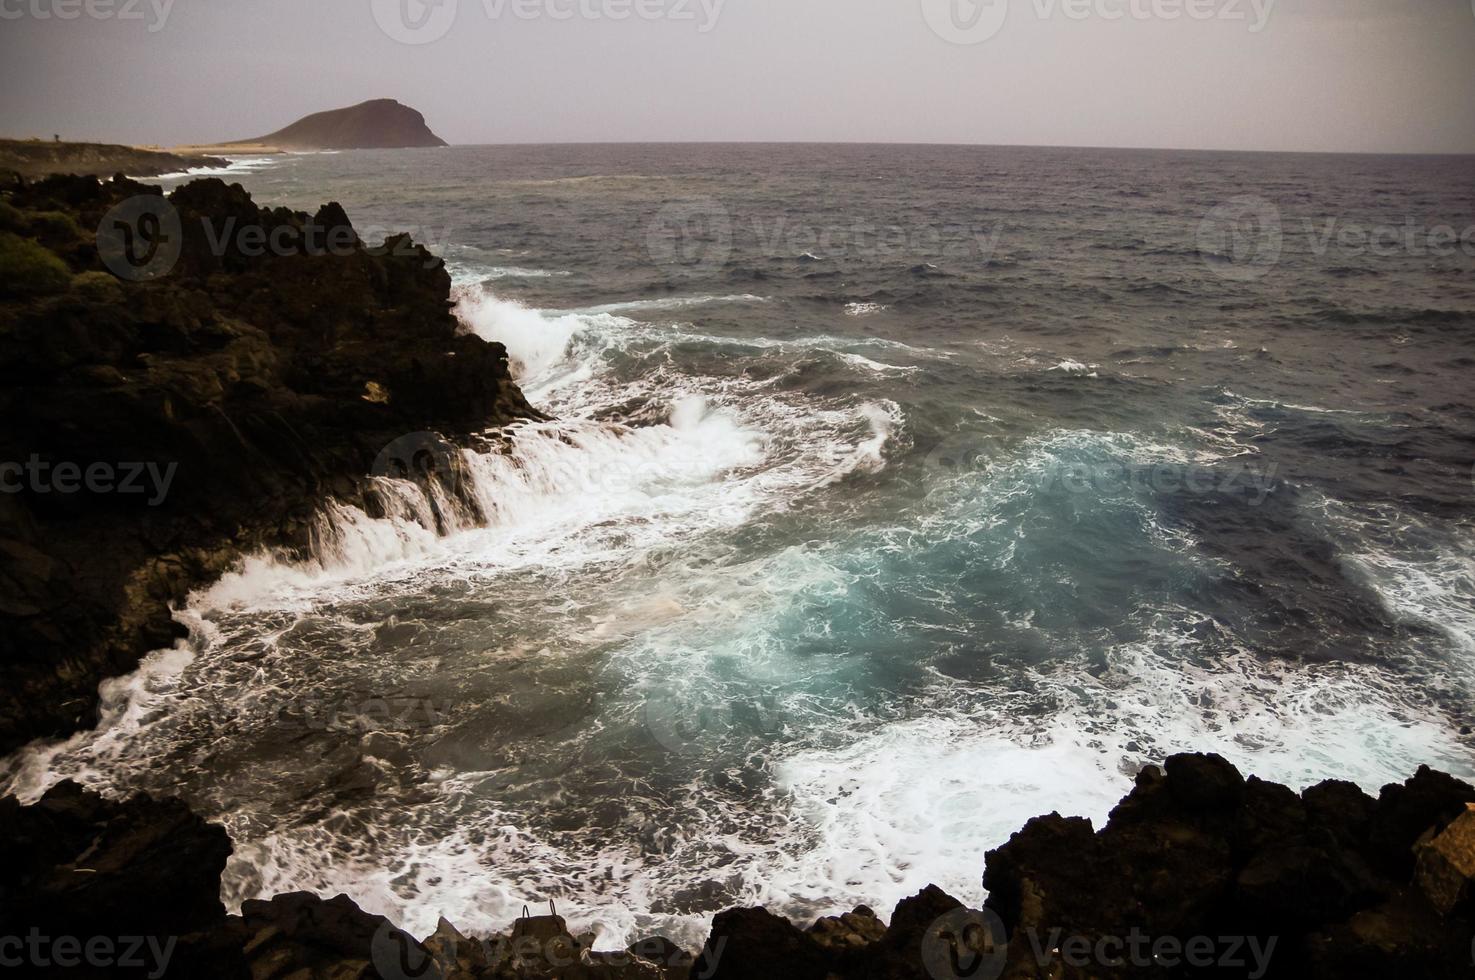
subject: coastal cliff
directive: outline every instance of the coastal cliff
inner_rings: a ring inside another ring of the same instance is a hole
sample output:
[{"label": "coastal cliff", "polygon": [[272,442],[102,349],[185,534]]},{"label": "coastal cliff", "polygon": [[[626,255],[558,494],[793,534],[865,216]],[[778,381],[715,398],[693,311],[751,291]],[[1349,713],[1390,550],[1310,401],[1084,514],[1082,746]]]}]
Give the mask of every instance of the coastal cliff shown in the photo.
[{"label": "coastal cliff", "polygon": [[[108,801],[65,782],[30,807],[0,800],[0,863],[8,886],[0,895],[0,919],[21,936],[136,936],[138,975],[309,980],[913,980],[1212,976],[1319,980],[1469,977],[1474,905],[1468,880],[1452,873],[1473,833],[1475,788],[1427,768],[1371,798],[1350,783],[1326,782],[1298,794],[1283,786],[1245,777],[1219,756],[1180,755],[1143,770],[1104,828],[1055,814],[1031,820],[979,868],[990,894],[982,908],[971,909],[934,886],[900,902],[886,921],[864,907],[802,927],[760,908],[722,911],[701,951],[685,951],[659,936],[641,939],[623,950],[594,951],[592,937],[573,935],[555,908],[519,919],[503,934],[474,938],[442,919],[434,934],[418,940],[342,895],[327,900],[304,892],[244,903],[239,915],[226,915],[219,899],[219,876],[232,847],[226,834],[173,800]],[[85,969],[65,976],[118,975]]]},{"label": "coastal cliff", "polygon": [[6,421],[0,436],[0,580],[5,598],[0,611],[0,752],[94,724],[99,681],[131,671],[145,652],[170,645],[183,631],[169,609],[252,549],[275,548],[305,555],[315,532],[314,515],[329,497],[382,514],[371,476],[385,447],[409,437],[467,439],[520,418],[537,417],[511,379],[503,346],[462,333],[450,309],[450,280],[441,261],[403,235],[380,244],[360,242],[341,206],[329,203],[313,214],[258,207],[241,187],[210,178],[189,183],[169,194],[129,180],[55,177],[8,187],[0,201],[0,407]]}]

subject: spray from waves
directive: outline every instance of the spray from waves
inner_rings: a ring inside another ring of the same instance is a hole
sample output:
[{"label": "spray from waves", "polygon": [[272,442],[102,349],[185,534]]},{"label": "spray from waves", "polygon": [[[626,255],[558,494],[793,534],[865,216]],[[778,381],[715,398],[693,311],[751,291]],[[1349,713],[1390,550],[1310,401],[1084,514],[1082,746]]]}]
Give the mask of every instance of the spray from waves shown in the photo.
[{"label": "spray from waves", "polygon": [[[688,898],[720,880],[724,904],[761,903],[798,919],[858,903],[888,904],[929,881],[976,902],[983,855],[1029,817],[1051,808],[1099,819],[1127,788],[1134,768],[1178,750],[1213,748],[1255,772],[1301,785],[1331,774],[1352,777],[1371,789],[1425,761],[1464,773],[1469,761],[1394,679],[1366,667],[1273,668],[1242,654],[1208,666],[1194,659],[1193,612],[1156,625],[1150,641],[1106,650],[1106,669],[1074,661],[1030,672],[1015,682],[978,684],[940,675],[901,704],[865,704],[841,661],[821,656],[825,632],[805,628],[803,615],[839,630],[874,599],[865,584],[885,540],[848,555],[796,545],[764,561],[725,566],[698,559],[662,577],[675,613],[617,633],[605,669],[615,675],[595,724],[534,745],[560,762],[545,787],[522,764],[441,770],[376,734],[360,767],[397,791],[393,826],[375,822],[385,800],[335,804],[326,818],[265,820],[226,795],[216,813],[238,843],[222,888],[226,904],[297,889],[351,893],[365,907],[426,935],[441,915],[474,932],[504,928],[531,895],[553,895],[576,928],[596,930],[603,948],[655,931],[695,946],[710,925]],[[215,740],[185,741],[201,722],[184,710],[229,671],[249,677],[256,669],[223,643],[191,674],[186,654],[156,654],[139,673],[105,690],[104,727],[31,759],[13,783],[31,795],[62,773],[80,771],[83,783],[117,791],[129,772],[155,772],[214,751]],[[729,756],[696,755],[694,767],[714,764],[731,778],[712,780],[696,771],[687,783],[653,792],[648,785],[669,760],[642,770],[640,790],[624,789],[631,815],[600,835],[541,819],[565,779],[601,774],[595,743],[621,745],[654,727],[668,743],[677,731],[652,721],[651,696],[664,691],[689,718],[687,697],[744,695],[749,689],[771,694],[771,715],[755,745],[739,721],[714,734],[740,742]],[[520,465],[479,475],[505,501],[521,480],[528,494],[505,515],[518,528],[553,520],[541,538],[558,544],[511,559],[472,532],[458,537],[479,570],[490,560],[556,568],[574,537],[557,530],[558,496],[630,447],[620,438],[602,451],[600,428],[582,430],[591,442],[574,447],[551,423],[536,429],[533,474]],[[1025,505],[1020,495],[1063,457],[1149,453],[1145,441],[1063,431],[1026,446],[1018,460],[958,478],[975,486],[957,504],[988,512]],[[650,438],[712,437],[734,425],[698,400],[682,398]],[[637,486],[629,500],[679,498],[683,478],[700,494],[709,462],[659,477],[674,493]],[[226,698],[271,699],[267,677],[223,683]],[[961,513],[923,529],[939,548],[957,531]],[[535,805],[506,800],[508,786],[530,784]],[[605,511],[577,519],[632,530],[642,524],[607,520]],[[614,580],[615,590],[647,591],[651,580]],[[455,741],[455,722],[430,734],[430,742]],[[319,589],[313,600],[344,602],[341,591]],[[206,615],[195,635],[208,642],[211,625]],[[240,738],[240,715],[231,714],[230,731]],[[606,552],[629,555],[627,539]]]},{"label": "spray from waves", "polygon": [[746,425],[699,394],[674,390],[667,424],[637,427],[576,417],[612,397],[619,383],[591,384],[604,351],[628,338],[639,326],[627,319],[599,313],[550,315],[477,288],[459,290],[457,312],[469,330],[507,345],[512,370],[531,396],[567,395],[554,405],[573,418],[513,426],[507,449],[484,454],[461,449],[457,472],[474,507],[468,508],[435,479],[425,484],[381,478],[371,481],[383,515],[375,519],[356,507],[331,500],[316,518],[311,554],[306,562],[272,553],[251,556],[204,593],[203,603],[224,608],[293,595],[310,604],[316,589],[376,577],[393,583],[433,559],[481,560],[494,553],[502,563],[522,567],[539,560],[560,564],[570,555],[605,556],[606,548],[572,549],[548,546],[601,523],[622,518],[652,529],[656,520],[674,521],[669,532],[699,511],[705,524],[726,526],[743,520],[762,495],[831,482],[852,471],[874,471],[892,424],[872,407],[861,408],[875,433],[817,477],[801,465],[760,473],[751,481],[723,483],[725,473],[762,463],[768,439],[760,428]]},{"label": "spray from waves", "polygon": [[273,155],[263,157],[247,157],[227,158],[227,165],[223,167],[198,167],[151,177],[137,178],[136,179],[153,181],[180,180],[217,176],[222,177],[251,172],[273,166],[281,162],[281,158]]},{"label": "spray from waves", "polygon": [[1448,734],[1447,722],[1411,703],[1402,681],[1373,668],[1335,665],[1310,668],[1275,667],[1243,654],[1209,669],[1187,665],[1170,651],[1190,638],[1179,637],[1165,645],[1121,647],[1107,653],[1108,669],[1037,677],[1034,689],[1001,700],[940,683],[923,716],[883,726],[843,746],[800,751],[776,763],[777,779],[814,831],[814,845],[807,850],[781,849],[788,863],[766,867],[753,877],[750,900],[772,904],[869,901],[886,906],[932,882],[966,902],[981,901],[982,855],[1043,809],[1089,817],[1099,828],[1139,767],[1180,751],[1216,751],[1246,771],[1302,789],[1332,775],[1354,781],[1373,794],[1425,763],[1467,776],[1475,772],[1466,749]]},{"label": "spray from waves", "polygon": [[[765,820],[701,789],[694,812],[717,814],[690,842],[627,893],[667,898],[701,885],[712,864],[695,857],[718,840],[726,883],[741,904],[763,904],[799,919],[863,901],[885,906],[931,882],[966,900],[978,900],[982,856],[1035,814],[1053,809],[1101,820],[1126,790],[1136,769],[1179,751],[1218,751],[1246,770],[1302,788],[1327,777],[1350,778],[1372,792],[1427,762],[1461,775],[1475,774],[1468,752],[1397,669],[1347,664],[1295,665],[1267,662],[1231,646],[1221,654],[1205,655],[1203,612],[1141,605],[1133,629],[1148,639],[1113,645],[1097,661],[1088,642],[1035,669],[973,682],[941,674],[892,721],[856,704],[848,657],[824,658],[821,645],[850,618],[849,603],[873,601],[867,581],[926,581],[915,569],[900,574],[879,556],[897,551],[885,534],[847,561],[794,547],[757,567],[696,571],[689,589],[673,597],[689,611],[680,624],[616,654],[616,667],[628,674],[618,688],[671,702],[663,716],[722,719],[716,735],[743,734],[731,701],[758,703],[770,744],[733,753],[736,758],[765,752],[775,791]],[[991,527],[1019,528],[1008,516],[1061,460],[1095,455],[1156,457],[1146,439],[1063,432],[1030,444],[1016,461],[999,464],[960,498],[981,516],[945,513],[930,530],[930,546],[907,527],[908,561],[934,562],[961,525],[975,541]],[[1192,542],[1166,536],[1144,519],[1139,546],[1194,558]],[[1032,582],[1009,547],[1001,547],[1006,575]],[[797,615],[806,608],[823,610],[815,622]],[[985,548],[971,553],[970,566],[985,558]]]},{"label": "spray from waves", "polygon": [[468,329],[485,339],[499,341],[507,347],[511,369],[518,380],[538,379],[547,374],[549,369],[563,361],[575,334],[592,325],[579,315],[572,313],[551,317],[514,300],[501,299],[482,289],[463,289],[458,292],[456,312]]},{"label": "spray from waves", "polygon": [[[603,361],[607,352],[651,339],[654,328],[605,312],[547,313],[476,287],[458,289],[456,312],[468,330],[506,345],[514,374],[532,399],[556,408],[561,419],[514,425],[505,449],[485,454],[462,449],[457,470],[469,508],[433,479],[427,485],[377,477],[371,482],[383,517],[372,518],[355,506],[329,501],[317,518],[311,557],[305,562],[274,554],[252,555],[203,594],[202,603],[223,608],[294,595],[306,603],[322,587],[375,578],[395,584],[428,562],[493,562],[501,569],[607,560],[622,550],[638,551],[674,534],[738,525],[763,505],[786,507],[795,497],[859,473],[874,473],[885,467],[885,451],[901,424],[901,407],[891,401],[831,409],[801,398],[749,400],[750,411],[742,414],[737,404],[713,404],[705,390],[723,385],[700,377],[658,385],[669,412],[665,424],[634,426],[588,418],[595,408],[649,391],[650,381],[611,377]],[[618,534],[587,533],[576,549],[566,542],[617,520]]]},{"label": "spray from waves", "polygon": [[860,413],[869,427],[869,436],[858,440],[846,455],[838,459],[832,467],[813,483],[806,487],[806,491],[818,490],[839,482],[854,473],[877,473],[886,466],[885,451],[902,423],[902,414],[899,404],[889,401],[861,405]]},{"label": "spray from waves", "polygon": [[914,365],[895,365],[879,362],[861,355],[847,352],[841,352],[840,357],[851,365],[879,374],[884,374],[888,372],[913,372],[919,369]]},{"label": "spray from waves", "polygon": [[[700,394],[671,389],[666,422],[635,427],[583,418],[522,424],[503,452],[461,454],[462,496],[437,485],[377,478],[380,518],[335,501],[323,509],[309,560],[260,554],[192,599],[180,616],[191,628],[189,644],[149,656],[135,674],[104,686],[101,726],[64,742],[32,747],[6,763],[7,787],[32,800],[57,780],[69,777],[113,795],[158,785],[165,773],[207,772],[225,734],[261,766],[281,752],[277,714],[297,697],[337,686],[327,660],[307,667],[295,632],[304,629],[352,651],[386,625],[375,613],[344,616],[345,609],[399,608],[431,583],[496,582],[495,593],[507,600],[524,572],[535,572],[577,595],[579,581],[605,582],[600,565],[634,566],[677,539],[744,524],[758,508],[788,506],[808,489],[885,466],[883,451],[900,419],[897,406],[819,407],[796,398],[751,412],[748,419]],[[191,801],[229,829],[238,846],[223,883],[223,897],[233,909],[244,899],[303,888],[353,892],[365,906],[426,932],[442,912],[473,928],[502,927],[536,888],[571,896],[567,913],[610,936],[630,937],[663,917],[650,912],[661,874],[623,840],[592,846],[586,834],[561,834],[495,802],[499,789],[480,785],[476,773],[421,772],[415,759],[395,751],[392,737],[381,737],[355,770],[441,800],[402,812],[393,834],[347,804],[330,819],[299,821],[263,816],[272,792],[201,775]],[[565,325],[524,308],[491,304],[490,326],[527,352],[525,378],[553,377],[605,342],[589,335],[609,323],[594,314]],[[642,615],[639,603],[615,601],[617,615],[570,617],[568,646],[620,643],[685,618],[688,604],[671,601]],[[693,838],[694,866],[711,867],[706,854],[721,832],[688,813]],[[677,916],[684,940],[699,942],[706,915]],[[446,805],[477,809],[448,832],[443,822]],[[608,871],[608,888],[590,883],[590,862]],[[751,424],[755,417],[788,432],[766,433]],[[643,715],[626,713],[626,726],[644,731]],[[692,377],[686,387],[700,388],[708,379]]]},{"label": "spray from waves", "polygon": [[712,304],[761,303],[769,302],[768,298],[749,294],[728,295],[705,295],[636,300],[594,306],[566,312],[587,315],[639,312],[660,312],[685,309]]},{"label": "spray from waves", "polygon": [[[328,890],[360,880],[390,909],[429,929],[433,910],[487,929],[514,912],[526,889],[558,895],[571,918],[614,946],[651,930],[698,943],[708,926],[704,915],[653,911],[681,907],[681,894],[707,886],[716,867],[732,902],[766,906],[798,919],[864,902],[885,906],[931,882],[970,902],[981,900],[982,855],[1043,808],[1087,816],[1100,823],[1140,766],[1179,751],[1216,750],[1247,770],[1303,788],[1333,773],[1373,791],[1427,761],[1460,774],[1472,771],[1467,756],[1440,724],[1413,705],[1398,679],[1368,667],[1333,665],[1311,668],[1273,666],[1243,654],[1209,668],[1193,665],[1185,651],[1197,638],[1173,622],[1151,642],[1110,649],[1105,670],[1073,666],[1032,675],[1027,684],[987,689],[941,678],[896,720],[804,710],[811,694],[781,699],[781,729],[803,733],[762,763],[774,786],[757,804],[693,781],[675,834],[656,857],[630,845],[606,844],[591,856],[581,835],[534,831],[514,815],[497,811],[448,839],[423,838],[402,861],[387,867],[370,853],[328,870],[315,887]],[[279,837],[268,842],[260,862],[276,888],[301,884],[301,869],[323,840]],[[791,554],[784,579],[738,570],[754,599],[780,582],[828,591],[838,585],[834,568]],[[688,659],[711,643],[693,643],[687,625],[639,658],[686,683],[695,674]],[[801,687],[802,665],[771,649],[767,659],[745,661],[745,669],[772,682]],[[730,615],[761,619],[774,613],[711,580],[693,583],[692,592],[720,596]],[[478,797],[477,777],[466,777],[454,792]],[[706,628],[730,632],[719,607]],[[515,881],[496,872],[503,867],[524,869]]]},{"label": "spray from waves", "polygon": [[[223,888],[227,903],[293,889],[354,892],[366,907],[427,933],[441,914],[475,931],[504,927],[531,893],[554,894],[577,927],[598,929],[606,945],[657,930],[694,945],[706,930],[705,912],[676,913],[721,870],[723,903],[759,902],[798,917],[858,902],[889,903],[929,880],[974,900],[983,853],[1029,817],[1051,807],[1099,818],[1126,788],[1133,768],[1179,749],[1217,748],[1248,769],[1303,785],[1325,775],[1351,775],[1370,788],[1427,760],[1461,773],[1460,749],[1387,678],[1367,667],[1270,670],[1247,656],[1204,667],[1184,651],[1198,635],[1183,628],[1106,650],[1104,672],[1071,662],[1012,685],[980,685],[938,674],[931,688],[899,706],[863,702],[843,662],[820,655],[830,631],[864,619],[875,597],[858,569],[927,550],[885,542],[845,566],[795,547],[774,563],[727,565],[702,561],[628,584],[594,575],[601,590],[636,591],[658,582],[660,606],[633,618],[617,594],[618,621],[586,615],[582,641],[600,647],[615,678],[590,728],[548,741],[551,755],[599,774],[595,742],[623,745],[652,727],[671,738],[651,700],[674,696],[674,714],[701,717],[683,699],[757,691],[772,695],[774,725],[720,769],[742,776],[729,788],[695,773],[686,785],[632,800],[631,824],[591,832],[551,824],[505,791],[531,783],[539,800],[559,791],[519,767],[421,769],[387,738],[375,738],[359,769],[400,790],[395,827],[376,824],[373,810],[341,803],[327,819],[268,819],[224,797],[217,812],[239,843]],[[508,343],[529,386],[581,373],[591,383],[555,386],[568,419],[520,427],[508,452],[463,456],[470,492],[487,527],[457,527],[447,538],[428,530],[449,505],[415,484],[388,484],[399,496],[381,520],[331,507],[311,565],[263,564],[261,583],[225,582],[200,603],[202,640],[218,608],[318,611],[375,589],[397,602],[425,581],[541,569],[571,597],[578,576],[607,561],[628,569],[676,537],[745,523],[757,508],[783,506],[804,491],[880,468],[903,420],[894,404],[835,405],[694,375],[664,377],[665,422],[637,427],[580,417],[579,411],[650,380],[623,380],[602,355],[634,337],[659,346],[658,330],[607,313],[552,315],[481,296],[461,308],[479,334]],[[125,787],[129,770],[187,756],[192,722],[180,709],[236,653],[230,640],[200,653],[207,663],[161,654],[109,694],[104,731],[36,757],[15,780],[31,793],[62,772],[79,772],[90,786]],[[1032,498],[1063,462],[1196,460],[1196,452],[1123,434],[1057,431],[1026,441],[1018,458],[993,460],[985,474],[960,472],[957,497],[978,513],[929,508],[907,531],[932,539],[937,559],[1002,527],[1058,536]],[[1138,548],[1193,554],[1124,498],[1079,502],[1133,520],[1083,521],[1078,535],[1135,530]],[[929,630],[958,630],[946,613],[908,602]],[[224,699],[259,698],[265,683],[224,689]],[[1002,575],[1014,575],[1012,541],[998,540]],[[652,847],[640,827],[676,828]],[[912,569],[876,581],[927,582]],[[975,575],[988,549],[961,554]],[[956,598],[956,582],[933,595]]]},{"label": "spray from waves", "polygon": [[[523,392],[532,402],[561,417],[583,416],[633,395],[649,393],[637,379],[612,376],[607,361],[612,352],[649,348],[670,339],[659,330],[611,312],[548,312],[498,297],[481,286],[464,286],[454,290],[455,311],[466,330],[489,341],[500,342],[507,348],[510,367]],[[699,393],[697,387],[689,386],[676,393]],[[661,390],[667,398],[672,395],[669,385]]]},{"label": "spray from waves", "polygon": [[117,775],[131,768],[139,736],[170,707],[169,700],[176,693],[178,678],[195,657],[193,643],[184,641],[172,649],[158,650],[146,656],[133,673],[102,681],[99,687],[99,721],[94,729],[77,733],[64,740],[35,742],[0,761],[0,794],[16,796],[23,804],[32,804],[54,785],[67,778],[104,795],[122,797],[132,794],[113,783]]},{"label": "spray from waves", "polygon": [[[68,770],[101,789],[109,781],[84,760],[69,768],[57,765],[45,784],[34,774],[72,753],[81,758],[135,730],[134,720],[154,718],[160,687],[190,663],[192,649],[213,641],[215,613],[271,610],[305,615],[324,600],[391,592],[432,572],[461,574],[540,569],[583,569],[607,563],[626,564],[678,537],[738,526],[763,506],[782,509],[808,490],[828,485],[853,472],[873,472],[885,466],[883,451],[899,423],[900,409],[893,402],[841,409],[774,401],[760,420],[795,431],[779,440],[702,395],[672,390],[667,423],[637,427],[577,417],[518,425],[503,452],[460,451],[459,478],[467,482],[460,497],[439,484],[374,477],[368,483],[381,517],[339,501],[328,501],[317,516],[308,556],[258,552],[193,597],[178,615],[191,629],[192,640],[179,650],[159,651],[134,674],[105,684],[103,722],[94,733],[40,748],[18,764],[33,776],[11,780],[12,787],[37,795]],[[461,313],[471,329],[507,343],[531,383],[569,376],[571,369],[593,375],[598,356],[637,325],[605,314],[551,316],[478,291],[462,295]],[[615,382],[572,391],[589,403],[619,388]]]},{"label": "spray from waves", "polygon": [[1066,375],[1075,377],[1096,378],[1098,365],[1084,363],[1066,358],[1047,370],[1051,372],[1059,372]]},{"label": "spray from waves", "polygon": [[538,268],[514,264],[504,264],[518,257],[508,250],[493,250],[465,244],[449,243],[437,243],[435,250],[445,261],[446,269],[451,278],[454,290],[459,291],[497,280],[536,280],[568,278],[573,274],[567,270]]},{"label": "spray from waves", "polygon": [[[676,535],[740,524],[765,497],[765,479],[723,479],[763,461],[765,437],[691,395],[675,401],[667,424],[634,428],[617,423],[581,420],[528,423],[515,427],[507,451],[486,453],[460,450],[459,478],[474,507],[461,505],[432,480],[429,491],[414,482],[382,478],[373,481],[386,516],[373,519],[357,507],[332,501],[317,514],[311,555],[305,560],[276,553],[256,554],[203,591],[193,603],[203,608],[240,608],[287,604],[309,609],[326,589],[357,582],[364,588],[394,588],[423,574],[427,567],[472,566],[503,572],[531,567],[567,568],[629,558]],[[448,535],[437,534],[434,513],[453,515]]]},{"label": "spray from waves", "polygon": [[[758,399],[751,397],[774,381],[745,382],[741,379],[690,376],[668,370],[674,344],[696,345],[789,359],[811,351],[820,352],[853,370],[870,375],[915,372],[917,366],[882,363],[857,353],[850,348],[875,348],[945,358],[946,354],[887,339],[820,336],[781,341],[764,338],[714,336],[691,329],[687,323],[642,323],[622,314],[641,312],[667,312],[710,303],[760,303],[768,300],[752,295],[676,297],[605,305],[570,311],[540,310],[496,296],[477,284],[456,288],[456,314],[470,333],[506,345],[514,374],[529,399],[560,416],[586,415],[604,406],[676,392],[729,397],[728,410],[744,412],[759,429],[780,425],[791,429],[809,412],[817,418],[832,410],[814,399],[785,399],[782,393],[767,391]],[[606,362],[613,356],[644,358],[644,370],[636,375],[611,373]],[[847,406],[848,419],[874,419],[876,402],[868,407]],[[900,407],[889,401],[880,406],[892,419],[887,428],[894,429]],[[830,441],[824,432],[816,432],[819,447],[824,448]]]},{"label": "spray from waves", "polygon": [[1468,690],[1475,689],[1475,538],[1468,529],[1412,514],[1388,505],[1353,506],[1324,496],[1313,496],[1308,506],[1321,528],[1337,542],[1345,562],[1377,593],[1387,612],[1396,620],[1419,624],[1440,633],[1458,657],[1450,666],[1456,674],[1463,675]]}]

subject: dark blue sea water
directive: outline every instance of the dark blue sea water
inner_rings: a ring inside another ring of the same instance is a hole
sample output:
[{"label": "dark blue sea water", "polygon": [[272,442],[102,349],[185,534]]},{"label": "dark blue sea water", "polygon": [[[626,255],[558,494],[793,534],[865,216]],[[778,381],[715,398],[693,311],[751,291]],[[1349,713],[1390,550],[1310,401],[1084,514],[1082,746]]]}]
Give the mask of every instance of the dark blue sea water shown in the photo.
[{"label": "dark blue sea water", "polygon": [[232,169],[259,202],[308,209],[336,198],[367,238],[407,229],[448,261],[466,329],[506,343],[526,393],[556,420],[519,428],[510,454],[467,455],[468,477],[494,524],[436,537],[414,486],[383,481],[392,520],[329,505],[314,562],[259,555],[181,612],[193,639],[104,690],[108,713],[100,730],[8,760],[9,785],[29,794],[68,774],[111,792],[176,792],[233,833],[226,901],[301,888],[350,896],[424,934],[442,914],[466,930],[492,930],[545,898],[607,945],[653,930],[693,941],[715,909],[750,901],[802,918],[866,902],[884,908],[930,881],[977,902],[984,853],[1033,815],[1054,810],[1102,818],[1138,768],[1178,750],[1216,750],[1258,775],[1300,785],[1339,776],[1373,789],[1427,762],[1470,777],[1475,669],[1475,159],[1008,148],[711,145],[495,147],[288,156]]}]

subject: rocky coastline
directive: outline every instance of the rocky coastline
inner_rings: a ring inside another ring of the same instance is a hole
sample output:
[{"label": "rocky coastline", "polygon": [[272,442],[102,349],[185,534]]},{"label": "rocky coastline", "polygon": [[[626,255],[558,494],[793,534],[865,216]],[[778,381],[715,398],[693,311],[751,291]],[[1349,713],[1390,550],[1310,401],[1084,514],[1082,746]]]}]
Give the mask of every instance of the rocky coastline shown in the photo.
[{"label": "rocky coastline", "polygon": [[[0,616],[0,752],[7,753],[37,737],[64,735],[95,722],[99,681],[132,671],[141,657],[183,635],[170,609],[248,552],[268,547],[306,555],[320,506],[331,498],[382,514],[372,478],[387,446],[427,440],[433,459],[454,464],[454,454],[433,452],[441,438],[466,443],[514,420],[539,417],[511,380],[504,347],[462,332],[450,308],[450,280],[441,261],[403,235],[380,244],[360,242],[341,206],[329,203],[313,214],[258,207],[241,187],[213,179],[191,181],[170,194],[130,180],[59,177],[11,184],[0,197],[0,450],[6,492],[0,494]],[[404,477],[436,479],[432,473],[397,459]]]},{"label": "rocky coastline", "polygon": [[[917,980],[1212,976],[1325,980],[1469,977],[1475,914],[1467,850],[1475,841],[1475,787],[1426,768],[1372,798],[1351,784],[1331,781],[1297,792],[1243,774],[1217,755],[1180,755],[1143,770],[1101,831],[1085,820],[1052,814],[1034,819],[985,858],[981,871],[989,898],[976,910],[931,886],[900,902],[885,921],[866,907],[801,926],[759,907],[719,912],[703,949],[687,951],[656,935],[621,949],[596,951],[593,936],[575,936],[555,910],[540,905],[497,936],[468,936],[443,919],[432,936],[414,938],[343,894],[329,899],[301,892],[243,904],[239,914],[227,915],[219,899],[220,876],[232,847],[225,831],[195,816],[178,800],[111,801],[64,782],[31,807],[0,799],[0,865],[7,869],[0,899],[0,934],[25,942],[36,976],[165,976],[273,980],[770,980]],[[100,941],[92,961],[56,969],[63,938]],[[118,962],[124,944],[132,944],[133,963]]]},{"label": "rocky coastline", "polygon": [[[361,242],[342,208],[329,202],[313,214],[258,206],[240,186],[199,179],[171,193],[121,178],[54,177],[0,187],[0,368],[6,493],[0,493],[1,751],[94,724],[99,681],[132,670],[141,656],[180,637],[170,609],[252,549],[311,552],[318,508],[329,498],[384,513],[375,484],[387,447],[412,442],[395,475],[456,486],[414,459],[416,439],[443,468],[440,444],[495,445],[500,427],[540,416],[513,383],[504,347],[461,332],[450,308],[450,281],[441,261],[403,235],[380,244]],[[979,862],[988,901],[974,909],[930,886],[883,915],[864,907],[801,926],[760,908],[720,912],[701,951],[650,936],[623,950],[600,950],[541,904],[499,936],[467,936],[443,920],[433,936],[413,937],[344,896],[280,895],[228,914],[219,893],[231,839],[176,800],[109,800],[65,782],[31,805],[0,799],[0,956],[38,976],[567,980],[575,978],[857,980],[1223,976],[1308,978],[1469,977],[1475,968],[1475,787],[1426,768],[1372,797],[1350,783],[1328,781],[1301,792],[1244,775],[1219,756],[1180,755],[1143,770],[1104,828],[1060,814],[1037,817]],[[131,471],[142,492],[121,489]]]}]

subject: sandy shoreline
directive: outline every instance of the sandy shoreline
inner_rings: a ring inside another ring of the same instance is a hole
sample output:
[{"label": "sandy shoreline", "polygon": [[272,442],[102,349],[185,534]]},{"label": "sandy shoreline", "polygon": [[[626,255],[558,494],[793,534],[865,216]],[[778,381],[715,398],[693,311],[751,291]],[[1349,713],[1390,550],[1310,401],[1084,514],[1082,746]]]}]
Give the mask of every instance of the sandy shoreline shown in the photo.
[{"label": "sandy shoreline", "polygon": [[166,149],[155,147],[139,147],[139,149],[158,150],[184,156],[208,155],[213,156],[261,156],[280,155],[286,153],[285,149],[272,145],[261,143],[238,142],[217,144],[190,144],[171,147]]}]

